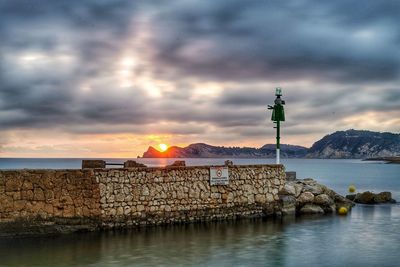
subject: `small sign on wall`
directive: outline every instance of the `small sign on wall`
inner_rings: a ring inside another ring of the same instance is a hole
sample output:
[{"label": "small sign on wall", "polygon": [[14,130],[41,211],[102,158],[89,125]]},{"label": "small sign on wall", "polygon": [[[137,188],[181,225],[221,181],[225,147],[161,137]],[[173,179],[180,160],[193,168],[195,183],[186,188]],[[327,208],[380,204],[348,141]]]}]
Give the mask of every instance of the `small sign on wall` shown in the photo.
[{"label": "small sign on wall", "polygon": [[210,185],[227,185],[229,184],[229,180],[228,167],[224,167],[220,166],[222,167],[210,167]]}]

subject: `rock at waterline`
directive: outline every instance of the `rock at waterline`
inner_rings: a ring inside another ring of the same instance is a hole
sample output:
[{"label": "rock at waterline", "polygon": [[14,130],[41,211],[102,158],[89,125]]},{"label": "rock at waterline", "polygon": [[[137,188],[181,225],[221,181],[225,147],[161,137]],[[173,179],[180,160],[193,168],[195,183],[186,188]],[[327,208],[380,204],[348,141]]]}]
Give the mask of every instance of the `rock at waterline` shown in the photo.
[{"label": "rock at waterline", "polygon": [[366,191],[366,192],[348,195],[346,195],[346,198],[356,203],[365,204],[370,204],[391,203],[396,203],[396,200],[392,199],[392,195],[391,192],[381,192],[376,194],[372,192],[368,191]]},{"label": "rock at waterline", "polygon": [[336,212],[340,207],[344,207],[349,211],[354,204],[354,203],[325,186],[318,183],[314,180],[308,178],[308,179],[292,181],[287,181],[283,189],[279,193],[280,200],[282,207],[282,214],[286,215],[293,214],[324,214]]},{"label": "rock at waterline", "polygon": [[320,194],[315,197],[314,202],[319,205],[328,206],[333,205],[334,203],[333,199],[332,199],[326,194]]},{"label": "rock at waterline", "polygon": [[296,198],[292,195],[283,195],[281,196],[282,206],[282,214],[285,215],[294,215],[296,212]]},{"label": "rock at waterline", "polygon": [[298,202],[301,203],[311,203],[313,202],[315,197],[313,193],[308,191],[304,191],[306,192],[301,193],[297,199]]},{"label": "rock at waterline", "polygon": [[323,214],[324,212],[324,211],[320,206],[313,204],[306,204],[300,209],[300,213],[303,214]]}]

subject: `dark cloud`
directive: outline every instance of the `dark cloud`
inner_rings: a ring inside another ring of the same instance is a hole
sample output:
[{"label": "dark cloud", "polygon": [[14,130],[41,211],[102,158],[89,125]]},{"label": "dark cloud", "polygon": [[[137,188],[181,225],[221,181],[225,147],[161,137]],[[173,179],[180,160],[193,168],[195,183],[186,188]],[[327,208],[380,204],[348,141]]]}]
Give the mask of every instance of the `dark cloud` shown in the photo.
[{"label": "dark cloud", "polygon": [[233,107],[236,106],[267,106],[267,104],[273,104],[273,100],[271,94],[271,90],[267,90],[267,87],[263,90],[251,88],[247,87],[248,88],[244,88],[236,89],[238,88],[230,89],[226,90],[226,92],[223,97],[220,98],[218,104],[223,105],[228,105]]},{"label": "dark cloud", "polygon": [[[156,58],[163,65],[169,65],[180,70],[184,75],[200,75],[211,79],[234,80],[259,80],[270,79],[277,80],[310,79],[318,81],[352,82],[392,80],[398,78],[399,68],[399,56],[394,41],[400,35],[396,26],[400,21],[397,16],[385,17],[387,13],[394,14],[390,9],[399,5],[392,3],[380,2],[380,9],[369,1],[361,3],[372,8],[357,9],[360,4],[350,1],[334,6],[316,1],[302,1],[298,3],[291,1],[272,2],[262,1],[253,2],[245,1],[220,1],[214,4],[206,3],[188,5],[183,8],[179,6],[161,13],[153,19],[164,23],[157,27],[157,39],[155,43],[159,52]],[[382,16],[370,15],[375,9],[382,10]]]},{"label": "dark cloud", "polygon": [[[323,132],[324,125],[340,127],[340,122],[348,116],[368,111],[393,112],[400,106],[400,96],[397,88],[400,65],[399,41],[400,5],[399,1],[227,1],[39,1],[26,1],[0,1],[0,130],[51,128],[59,128],[74,133],[111,133],[122,132],[145,133],[158,130],[169,134],[208,134],[210,128],[215,127],[220,130],[220,138],[229,133],[232,138],[257,137],[273,133],[266,106],[274,101],[273,86],[284,84],[284,97],[287,102],[287,131],[289,135]],[[124,53],[133,53],[142,57],[135,71],[128,70],[132,84],[121,89],[118,68],[120,57]],[[135,81],[147,76],[158,82],[167,82],[171,88],[161,92],[159,97],[151,96],[148,91],[159,85],[144,85]],[[213,83],[222,88],[220,93],[198,96],[199,86],[205,83]],[[157,130],[156,123],[165,123]]]}]

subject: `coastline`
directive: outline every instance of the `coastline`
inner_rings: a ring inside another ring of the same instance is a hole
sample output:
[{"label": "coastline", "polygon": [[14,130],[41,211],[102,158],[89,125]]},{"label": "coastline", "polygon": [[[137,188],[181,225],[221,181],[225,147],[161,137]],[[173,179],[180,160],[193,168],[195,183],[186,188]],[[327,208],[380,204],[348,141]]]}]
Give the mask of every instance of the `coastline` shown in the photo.
[{"label": "coastline", "polygon": [[400,164],[400,157],[393,156],[395,157],[378,157],[363,159],[363,161],[383,161],[388,164]]}]

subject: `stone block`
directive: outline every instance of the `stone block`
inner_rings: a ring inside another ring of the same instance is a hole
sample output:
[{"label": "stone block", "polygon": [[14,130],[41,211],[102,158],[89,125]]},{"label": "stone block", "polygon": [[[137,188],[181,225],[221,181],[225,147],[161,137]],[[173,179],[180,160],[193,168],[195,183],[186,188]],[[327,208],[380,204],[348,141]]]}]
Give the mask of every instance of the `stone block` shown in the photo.
[{"label": "stone block", "polygon": [[260,203],[265,203],[266,201],[266,196],[262,194],[259,194],[255,195],[255,202]]},{"label": "stone block", "polygon": [[224,163],[224,165],[230,167],[228,166],[233,166],[233,164],[234,166],[233,161],[229,160],[226,160]]},{"label": "stone block", "polygon": [[321,185],[316,183],[314,184],[306,184],[303,189],[303,191],[311,192],[312,194],[317,195],[321,194],[323,193],[325,188]]},{"label": "stone block", "polygon": [[354,201],[358,203],[367,204],[373,204],[375,203],[374,196],[375,196],[374,193],[368,191],[361,193],[357,194]]},{"label": "stone block", "polygon": [[298,197],[301,193],[303,189],[304,185],[301,183],[296,183],[293,185],[295,189],[295,196]]},{"label": "stone block", "polygon": [[82,169],[99,168],[106,168],[106,162],[103,160],[82,160]]},{"label": "stone block", "polygon": [[24,200],[16,200],[18,201],[14,201],[14,210],[19,211],[23,210],[24,209],[26,205],[26,201]]},{"label": "stone block", "polygon": [[304,192],[297,198],[298,202],[303,203],[310,203],[314,201],[314,195],[310,192]]},{"label": "stone block", "polygon": [[129,161],[125,161],[124,164],[124,168],[137,168],[142,167],[140,168],[147,167],[145,164],[139,163],[133,160],[127,160]]},{"label": "stone block", "polygon": [[377,194],[375,194],[374,199],[375,202],[377,203],[381,203],[392,202],[392,196],[391,192],[381,192]]},{"label": "stone block", "polygon": [[300,209],[300,214],[323,214],[324,212],[324,211],[320,206],[312,204],[307,204]]},{"label": "stone block", "polygon": [[330,206],[334,204],[333,198],[332,200],[328,195],[324,194],[319,194],[321,195],[317,195],[314,199],[314,203],[319,205],[326,206]]},{"label": "stone block", "polygon": [[137,204],[136,209],[138,212],[144,211],[145,208],[144,205],[138,205]]},{"label": "stone block", "polygon": [[5,212],[12,211],[13,207],[13,198],[10,196],[4,195],[0,195],[0,213],[3,212]]},{"label": "stone block", "polygon": [[286,176],[286,181],[292,181],[296,180],[296,172],[294,171],[287,171],[289,172],[285,172]]},{"label": "stone block", "polygon": [[40,188],[35,188],[33,191],[34,196],[34,200],[42,201],[46,200],[45,199],[44,191]]},{"label": "stone block", "polygon": [[118,207],[116,213],[116,215],[120,216],[124,215],[124,211],[123,207]]},{"label": "stone block", "polygon": [[279,192],[280,195],[291,195],[295,196],[296,194],[296,188],[292,185],[288,183],[286,183],[283,188]]},{"label": "stone block", "polygon": [[33,185],[31,181],[25,180],[22,185],[22,190],[33,190]]},{"label": "stone block", "polygon": [[18,177],[10,177],[12,178],[8,178],[5,183],[5,191],[8,192],[15,191],[19,191],[21,188],[22,184],[22,180]]},{"label": "stone block", "polygon": [[185,161],[179,160],[177,161],[176,161],[172,164],[168,166],[170,167],[185,167],[186,165]]}]

